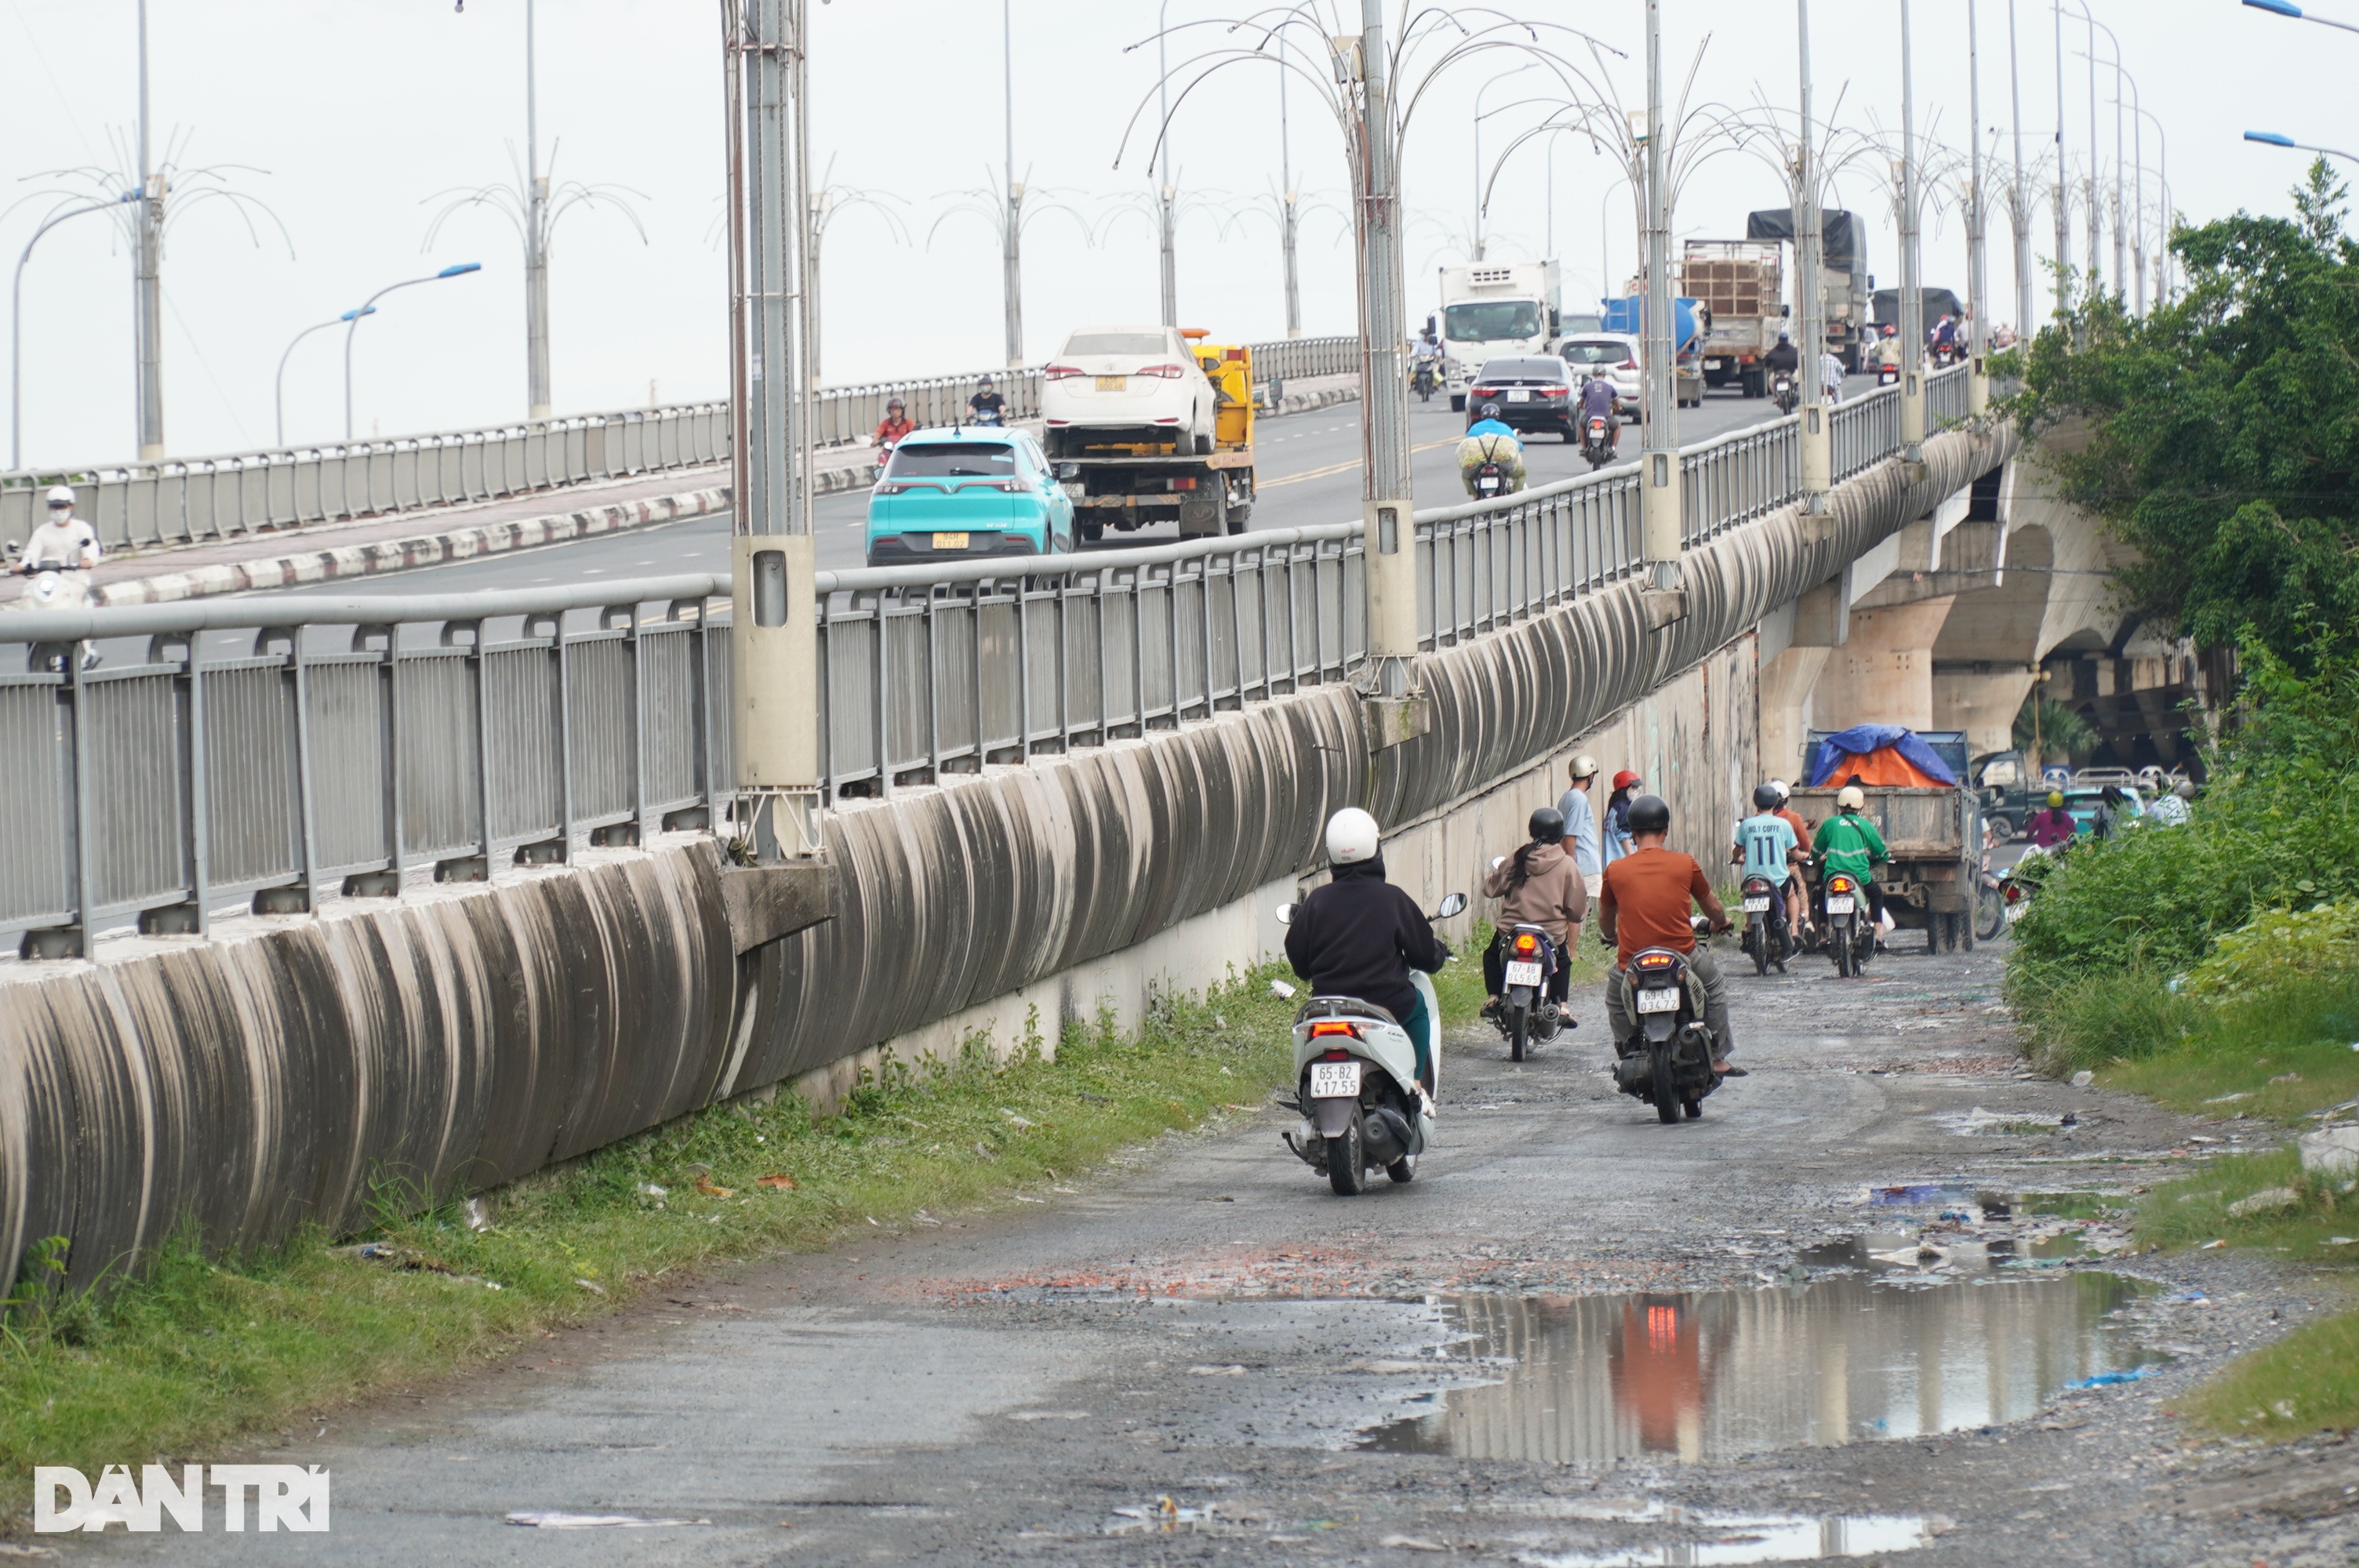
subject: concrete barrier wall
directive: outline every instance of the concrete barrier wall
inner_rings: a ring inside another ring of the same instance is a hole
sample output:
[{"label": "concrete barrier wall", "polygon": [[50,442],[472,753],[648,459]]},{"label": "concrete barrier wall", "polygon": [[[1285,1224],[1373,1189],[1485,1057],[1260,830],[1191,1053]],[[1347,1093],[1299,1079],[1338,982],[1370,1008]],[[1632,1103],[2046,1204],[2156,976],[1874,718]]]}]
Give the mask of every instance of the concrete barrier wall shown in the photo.
[{"label": "concrete barrier wall", "polygon": [[12,1278],[28,1243],[64,1235],[76,1284],[126,1269],[185,1217],[223,1249],[266,1243],[310,1220],[337,1229],[358,1222],[380,1185],[404,1197],[495,1184],[733,1095],[789,1079],[823,1090],[882,1044],[945,1044],[986,1023],[1008,1038],[1035,1007],[1046,1030],[1111,998],[1127,1017],[1153,984],[1201,985],[1271,944],[1266,907],[1317,866],[1320,827],[1334,808],[1360,803],[1397,827],[1395,874],[1425,897],[1469,884],[1482,860],[1517,841],[1529,806],[1552,796],[1576,739],[1621,714],[1600,754],[1668,787],[1691,849],[1710,861],[1752,757],[1750,627],[2013,449],[2006,432],[1937,438],[1919,476],[1889,463],[1842,489],[1823,519],[1779,514],[1727,533],[1688,557],[1691,614],[1650,633],[1639,590],[1629,584],[1430,658],[1431,732],[1371,755],[1349,690],[1321,687],[1180,730],[1008,768],[836,814],[827,830],[843,901],[835,920],[735,956],[722,910],[712,846],[700,841],[586,854],[576,868],[506,872],[497,885],[434,889],[393,906],[339,900],[321,919],[224,921],[209,941],[137,937],[103,944],[92,962],[0,966],[0,1277]]}]

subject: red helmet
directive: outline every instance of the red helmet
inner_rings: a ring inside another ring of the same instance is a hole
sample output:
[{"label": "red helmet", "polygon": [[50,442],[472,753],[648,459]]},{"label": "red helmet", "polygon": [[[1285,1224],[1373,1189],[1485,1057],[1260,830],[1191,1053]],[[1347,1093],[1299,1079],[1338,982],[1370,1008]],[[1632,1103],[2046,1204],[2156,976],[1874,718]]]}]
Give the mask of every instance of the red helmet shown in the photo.
[{"label": "red helmet", "polygon": [[1614,789],[1618,790],[1637,785],[1643,782],[1640,774],[1627,770],[1622,770],[1614,775],[1612,784]]}]

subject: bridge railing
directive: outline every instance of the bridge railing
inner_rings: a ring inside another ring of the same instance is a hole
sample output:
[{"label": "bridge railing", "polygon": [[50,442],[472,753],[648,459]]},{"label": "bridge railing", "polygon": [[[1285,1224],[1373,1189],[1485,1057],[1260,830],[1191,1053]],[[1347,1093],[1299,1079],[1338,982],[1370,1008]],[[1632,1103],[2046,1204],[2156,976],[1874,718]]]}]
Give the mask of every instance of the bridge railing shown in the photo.
[{"label": "bridge railing", "polygon": [[[510,863],[570,860],[585,842],[634,842],[660,827],[718,821],[733,796],[727,578],[696,575],[622,583],[470,594],[369,597],[287,594],[0,617],[0,933],[202,926],[201,914],[249,898],[262,913],[313,910],[327,894],[397,892],[405,875],[473,880]],[[864,795],[1166,727],[1346,677],[1365,652],[1360,528],[1353,521],[1069,557],[1028,575],[989,561],[819,574],[822,787],[831,799]],[[1473,638],[1627,579],[1642,568],[1637,475],[1626,469],[1565,480],[1494,502],[1419,512],[1420,644],[1431,650]],[[1796,426],[1789,416],[1683,451],[1690,545],[1776,510],[1796,493]],[[1897,449],[1897,404],[1882,393],[1838,409],[1838,435]],[[105,664],[82,669],[75,639],[104,639]]]},{"label": "bridge railing", "polygon": [[[46,489],[65,482],[77,491],[79,514],[90,521],[108,551],[155,548],[516,495],[584,482],[717,464],[730,456],[730,406],[722,401],[576,416],[483,428],[306,445],[281,449],[144,461],[68,465],[0,473],[0,544],[22,544],[43,515]],[[956,423],[983,374],[992,374],[1015,417],[1037,417],[1042,383],[1037,367],[826,387],[813,399],[814,439],[821,447],[851,444],[870,437],[895,396],[920,426]],[[1327,336],[1254,345],[1256,373],[1264,381],[1352,373],[1360,362],[1357,338]]]}]

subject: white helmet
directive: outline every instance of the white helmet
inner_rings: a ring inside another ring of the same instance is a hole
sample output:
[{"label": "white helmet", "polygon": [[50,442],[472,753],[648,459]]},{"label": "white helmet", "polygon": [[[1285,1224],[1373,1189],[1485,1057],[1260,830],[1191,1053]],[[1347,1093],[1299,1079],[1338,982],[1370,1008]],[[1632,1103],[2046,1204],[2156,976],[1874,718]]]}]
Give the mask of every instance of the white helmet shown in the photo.
[{"label": "white helmet", "polygon": [[1375,819],[1364,810],[1352,806],[1337,812],[1331,819],[1326,829],[1325,842],[1330,863],[1336,866],[1353,864],[1373,859],[1377,853],[1380,842],[1380,831]]},{"label": "white helmet", "polygon": [[1839,809],[1855,811],[1864,810],[1865,797],[1863,790],[1856,785],[1846,785],[1840,790],[1837,802]]},{"label": "white helmet", "polygon": [[1570,766],[1571,776],[1576,780],[1593,778],[1600,771],[1600,764],[1594,757],[1586,753],[1580,753],[1573,758]]},{"label": "white helmet", "polygon": [[1772,778],[1768,782],[1771,788],[1775,791],[1780,805],[1786,804],[1790,798],[1790,789],[1787,782],[1781,779]]},{"label": "white helmet", "polygon": [[62,507],[69,508],[75,504],[76,499],[73,490],[68,486],[59,485],[49,489],[47,493],[47,504],[52,508]]}]

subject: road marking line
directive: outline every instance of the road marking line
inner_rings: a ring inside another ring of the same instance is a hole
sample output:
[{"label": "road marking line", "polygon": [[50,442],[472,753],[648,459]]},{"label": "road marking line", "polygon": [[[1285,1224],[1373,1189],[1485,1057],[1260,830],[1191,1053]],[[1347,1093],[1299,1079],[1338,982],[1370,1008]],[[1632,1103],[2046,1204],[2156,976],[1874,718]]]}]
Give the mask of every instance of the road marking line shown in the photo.
[{"label": "road marking line", "polygon": [[[1355,459],[1348,461],[1258,481],[1257,491],[1312,479],[1330,477],[1357,469],[1363,465],[1361,460]],[[1411,445],[1412,453],[1456,446],[1459,438]]]}]

